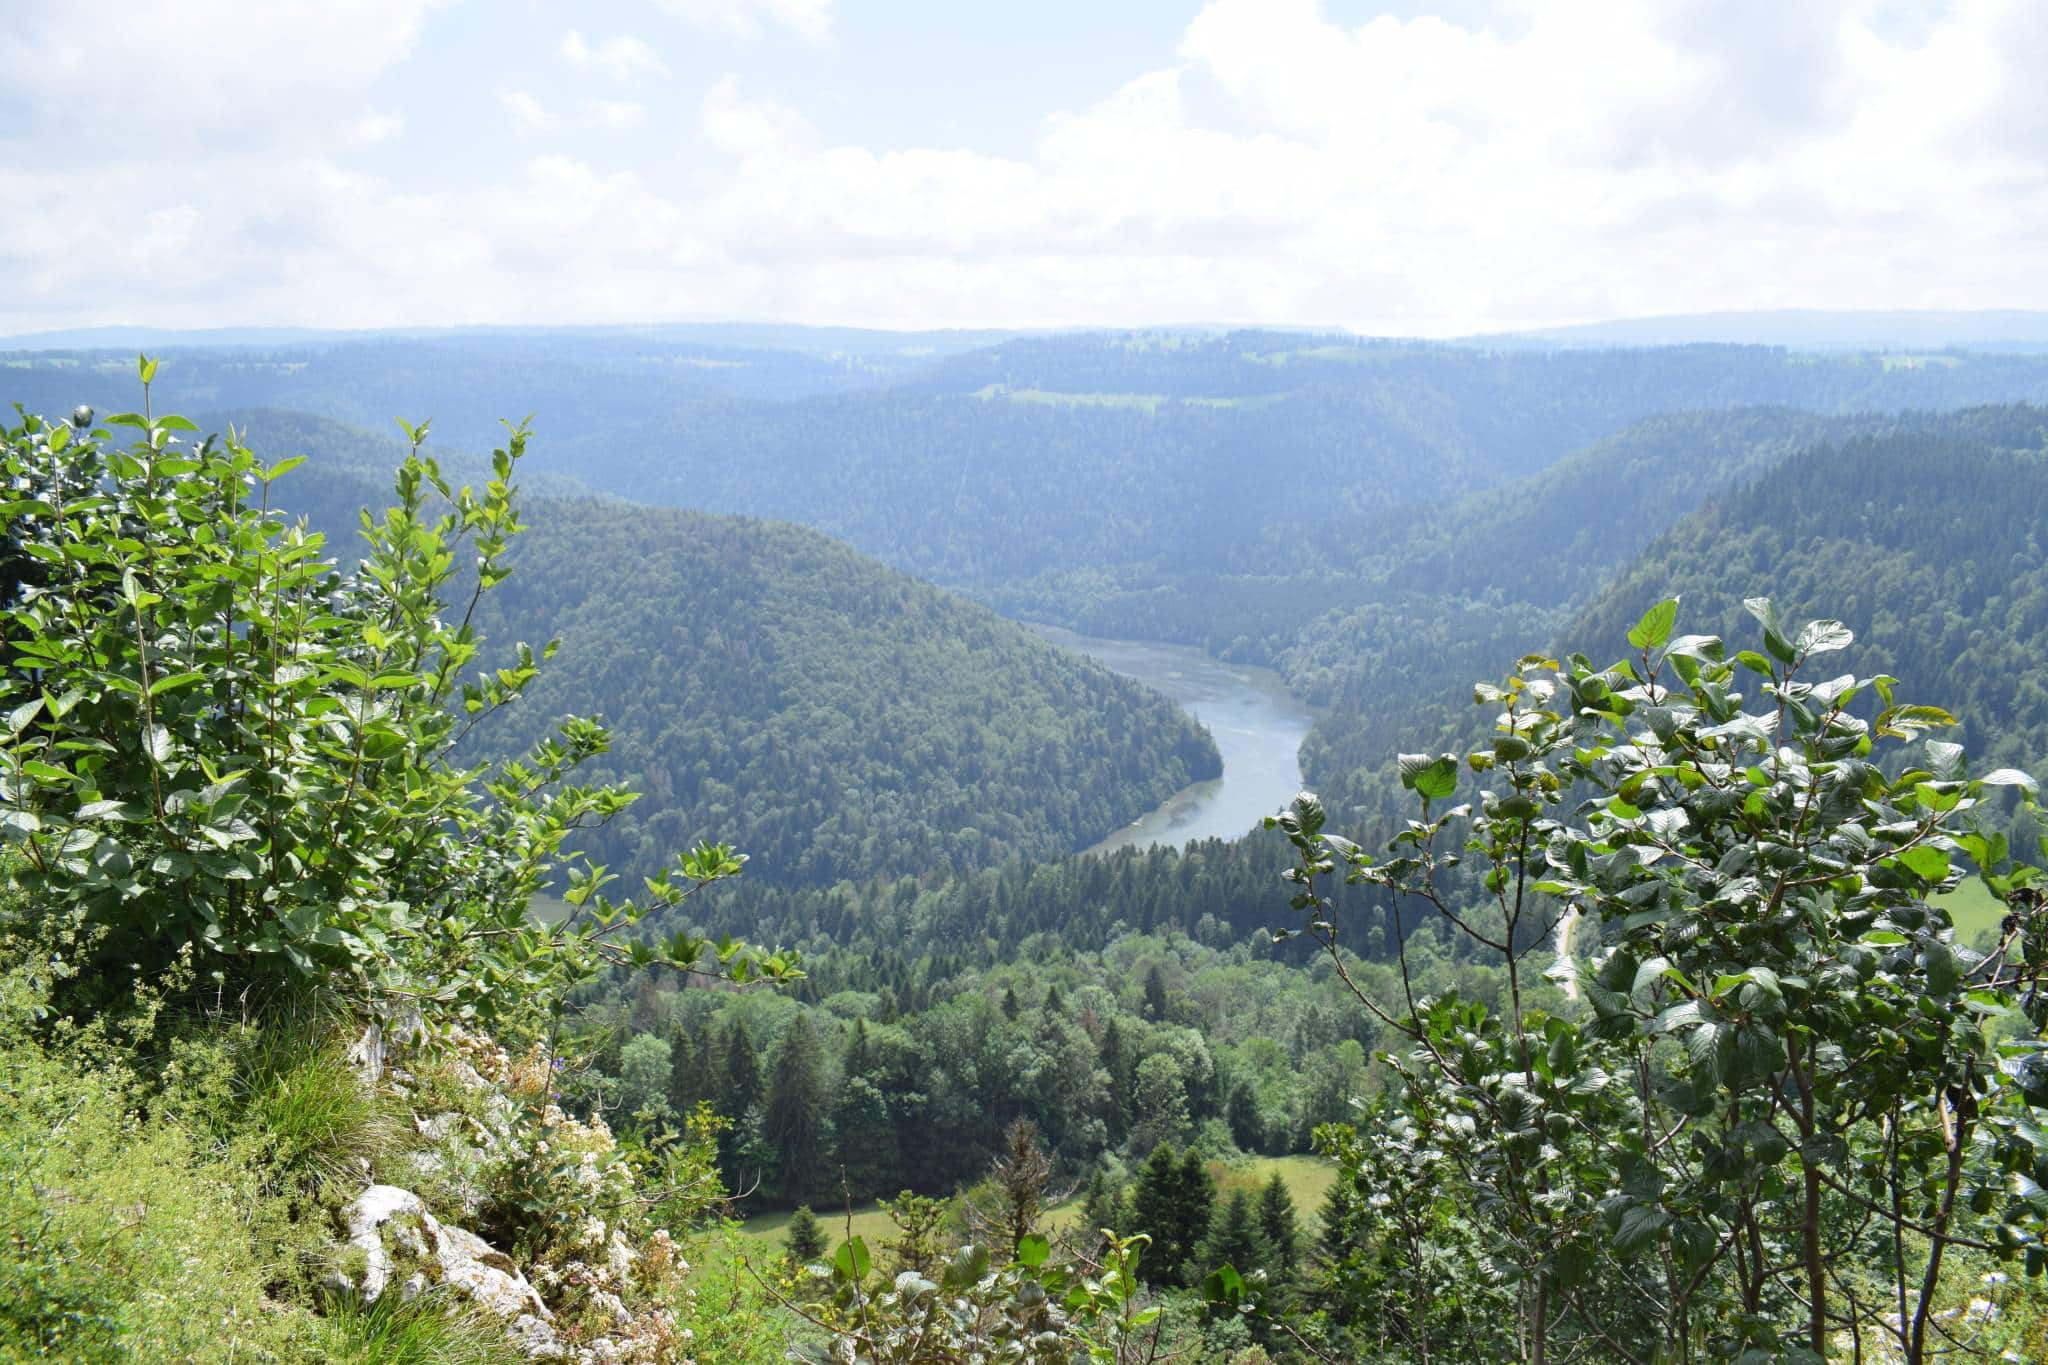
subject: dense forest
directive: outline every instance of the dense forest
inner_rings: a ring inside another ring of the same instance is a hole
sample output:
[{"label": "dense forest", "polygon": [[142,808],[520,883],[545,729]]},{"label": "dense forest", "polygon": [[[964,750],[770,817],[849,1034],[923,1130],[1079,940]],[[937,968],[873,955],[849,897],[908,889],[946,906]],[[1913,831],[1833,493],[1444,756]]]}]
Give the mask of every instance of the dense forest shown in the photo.
[{"label": "dense forest", "polygon": [[[795,885],[989,865],[1013,857],[1054,858],[1090,845],[1187,785],[1217,775],[1215,745],[1165,699],[984,609],[892,571],[802,527],[595,499],[570,480],[541,474],[512,561],[521,572],[483,602],[477,627],[499,643],[562,641],[562,661],[533,686],[527,707],[477,730],[470,748],[488,758],[522,753],[563,713],[602,716],[619,740],[590,771],[632,783],[641,799],[579,841],[622,874],[646,875],[689,830],[718,829],[745,843],[758,880]],[[359,548],[358,517],[391,501],[381,475],[404,452],[401,442],[328,420],[265,410],[241,418],[247,429],[309,458],[275,494],[277,505],[310,521],[344,560]],[[474,475],[480,463],[457,453],[444,466],[451,480]]]},{"label": "dense forest", "polygon": [[793,885],[982,866],[1015,857],[1052,858],[1090,845],[1182,788],[1220,771],[1214,743],[1165,698],[1047,642],[989,610],[884,568],[815,532],[788,525],[597,501],[536,501],[507,581],[477,618],[487,638],[562,641],[563,660],[530,689],[524,714],[476,736],[481,753],[518,753],[562,712],[599,713],[614,731],[614,749],[590,771],[632,783],[643,799],[584,842],[602,860],[630,873],[646,872],[692,830],[717,829],[744,844],[764,881]]}]

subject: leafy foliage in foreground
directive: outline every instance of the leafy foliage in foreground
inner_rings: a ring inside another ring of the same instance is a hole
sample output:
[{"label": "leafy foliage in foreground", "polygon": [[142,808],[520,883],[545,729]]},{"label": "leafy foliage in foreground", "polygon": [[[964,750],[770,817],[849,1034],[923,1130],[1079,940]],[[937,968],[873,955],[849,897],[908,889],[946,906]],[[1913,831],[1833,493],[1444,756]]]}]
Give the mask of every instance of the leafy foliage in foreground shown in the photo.
[{"label": "leafy foliage in foreground", "polygon": [[[651,882],[646,898],[614,904],[563,843],[578,829],[612,818],[633,800],[621,786],[575,784],[574,769],[608,746],[603,728],[571,717],[522,757],[487,771],[455,759],[463,735],[514,701],[538,673],[539,656],[523,645],[503,669],[482,668],[474,608],[509,572],[503,556],[520,526],[511,482],[527,433],[514,429],[481,493],[448,485],[413,435],[388,511],[363,525],[369,548],[360,568],[344,575],[321,557],[323,541],[268,508],[268,488],[297,461],[266,467],[234,437],[187,443],[188,420],[124,412],[94,430],[84,408],[65,424],[27,418],[0,434],[8,493],[0,684],[0,825],[13,852],[3,867],[15,908],[94,975],[152,974],[184,960],[221,987],[289,977],[376,1000],[405,997],[485,1016],[533,996],[545,1001],[610,957],[651,960],[653,950],[608,939],[643,913],[738,872],[742,861],[725,845],[701,845]],[[547,929],[528,918],[528,896],[562,865],[582,913]],[[720,962],[735,973],[793,974],[793,963],[724,946]],[[683,935],[659,950],[678,969],[695,969],[708,947]],[[470,561],[466,600],[450,606],[458,559]],[[126,449],[111,445],[111,428],[135,432]]]},{"label": "leafy foliage in foreground", "polygon": [[[2040,1140],[2048,918],[2035,867],[2014,864],[2004,835],[1979,827],[1977,814],[2009,791],[2035,802],[2033,779],[2009,768],[1970,776],[1960,746],[1926,737],[1954,720],[1937,707],[1899,703],[1887,675],[1807,681],[1808,663],[1849,647],[1854,635],[1836,620],[1789,627],[1761,597],[1748,602],[1764,648],[1729,654],[1719,637],[1674,635],[1677,602],[1660,602],[1628,632],[1634,656],[1607,667],[1528,656],[1502,685],[1480,684],[1475,700],[1495,718],[1491,742],[1466,756],[1403,755],[1399,771],[1422,808],[1381,859],[1326,831],[1322,803],[1306,794],[1276,821],[1299,850],[1294,907],[1341,970],[1340,920],[1322,885],[1332,877],[1379,886],[1494,951],[1507,966],[1508,1008],[1494,1011],[1455,994],[1356,993],[1359,1004],[1408,1040],[1388,1106],[1361,1136],[1333,1128],[1325,1141],[1352,1171],[1452,1195],[1435,1203],[1395,1200],[1364,1230],[1383,1259],[1356,1265],[1359,1294],[1388,1289],[1374,1333],[1422,1355],[1478,1332],[1478,1355],[1538,1360],[1575,1348],[1627,1359],[1827,1360],[1841,1333],[1886,1340],[1912,1362],[1939,1355],[1952,1328],[1934,1315],[1945,1257],[1972,1248],[2048,1269],[2048,1146]],[[2014,908],[1991,955],[1962,949],[1932,898],[1973,866]],[[1525,979],[1554,936],[1580,925],[1598,941],[1585,971],[1568,952],[1552,970],[1582,995],[1584,1007],[1552,1012],[1529,1003]],[[1468,852],[1486,897],[1478,907],[1452,897],[1443,878]],[[1452,1285],[1497,1284],[1502,1311],[1477,1316]],[[1464,765],[1483,778],[1477,802],[1447,809]],[[1434,1234],[1447,1219],[1479,1229],[1473,1242]]]}]

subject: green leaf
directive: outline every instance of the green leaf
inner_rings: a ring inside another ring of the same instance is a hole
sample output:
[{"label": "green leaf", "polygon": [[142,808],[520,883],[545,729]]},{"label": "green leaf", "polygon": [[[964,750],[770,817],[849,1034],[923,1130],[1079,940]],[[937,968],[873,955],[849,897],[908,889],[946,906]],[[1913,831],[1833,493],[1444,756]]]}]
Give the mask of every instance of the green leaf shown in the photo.
[{"label": "green leaf", "polygon": [[2009,768],[2002,768],[1983,775],[1976,780],[1986,786],[2017,786],[2029,797],[2038,799],[2039,789],[2036,780],[2028,774],[2020,770]]},{"label": "green leaf", "polygon": [[1785,635],[1774,605],[1767,597],[1746,598],[1743,604],[1748,613],[1763,627],[1766,648],[1773,657],[1786,664],[1794,664],[1798,653]]},{"label": "green leaf", "polygon": [[1802,656],[1838,651],[1853,643],[1854,633],[1839,621],[1828,619],[1808,622],[1800,628],[1794,643],[1797,650]]},{"label": "green leaf", "polygon": [[1662,1210],[1653,1206],[1637,1205],[1629,1208],[1624,1212],[1611,1244],[1616,1254],[1623,1256],[1634,1256],[1648,1249],[1656,1240],[1659,1234],[1671,1221],[1670,1216]]},{"label": "green leaf", "polygon": [[1417,775],[1413,784],[1416,791],[1426,799],[1439,799],[1451,795],[1457,785],[1458,765],[1455,759],[1449,756],[1441,756],[1432,762]]},{"label": "green leaf", "polygon": [[1679,598],[1673,597],[1659,602],[1647,611],[1627,634],[1628,642],[1637,649],[1649,650],[1662,646],[1669,638],[1676,620]]},{"label": "green leaf", "polygon": [[1899,855],[1899,862],[1924,881],[1937,882],[1944,880],[1950,873],[1951,865],[1948,854],[1943,850],[1929,846],[1923,845],[1906,850]]},{"label": "green leaf", "polygon": [[1029,1268],[1036,1269],[1044,1265],[1050,1256],[1050,1243],[1045,1237],[1034,1234],[1023,1238],[1018,1245],[1016,1255],[1017,1262]]}]

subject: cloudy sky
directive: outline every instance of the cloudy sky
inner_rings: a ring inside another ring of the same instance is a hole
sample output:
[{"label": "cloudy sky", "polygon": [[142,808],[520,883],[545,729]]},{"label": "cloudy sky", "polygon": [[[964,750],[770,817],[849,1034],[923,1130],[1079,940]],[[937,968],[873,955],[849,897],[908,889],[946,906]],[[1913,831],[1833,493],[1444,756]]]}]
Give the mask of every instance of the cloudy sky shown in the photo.
[{"label": "cloudy sky", "polygon": [[894,326],[1277,322],[1429,334],[1650,314],[1745,308],[2048,308],[2048,2],[2014,0],[1032,0],[167,0],[0,0],[10,51],[0,111],[0,334],[89,324],[346,326],[747,318]]}]

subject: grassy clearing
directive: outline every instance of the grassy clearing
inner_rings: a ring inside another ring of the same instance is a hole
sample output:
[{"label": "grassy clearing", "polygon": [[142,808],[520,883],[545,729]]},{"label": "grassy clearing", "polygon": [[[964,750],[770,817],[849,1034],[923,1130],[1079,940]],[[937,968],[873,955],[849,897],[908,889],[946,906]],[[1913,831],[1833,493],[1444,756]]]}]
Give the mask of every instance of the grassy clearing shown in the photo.
[{"label": "grassy clearing", "polygon": [[1046,406],[1132,409],[1155,415],[1162,406],[1178,403],[1193,407],[1223,408],[1257,408],[1271,405],[1285,395],[1258,395],[1237,397],[1183,396],[1163,394],[1091,392],[1087,393],[1061,392],[1032,389],[1013,389],[1001,384],[990,384],[975,392],[973,396],[986,401],[998,398]]},{"label": "grassy clearing", "polygon": [[[1240,1187],[1252,1196],[1278,1172],[1289,1191],[1305,1227],[1313,1221],[1323,1199],[1336,1177],[1335,1167],[1321,1158],[1301,1154],[1275,1158],[1256,1158],[1234,1165],[1212,1161],[1210,1171],[1217,1183],[1219,1203]],[[738,1235],[743,1244],[756,1248],[779,1248],[784,1240],[790,1212],[778,1211],[751,1216],[740,1225]],[[878,1204],[868,1203],[853,1207],[851,1230],[873,1249],[896,1234],[894,1226]],[[1047,1221],[1052,1230],[1065,1230],[1075,1225],[1080,1217],[1082,1201],[1078,1193],[1049,1210]],[[833,1248],[845,1240],[848,1225],[846,1211],[818,1208],[817,1213]]]},{"label": "grassy clearing", "polygon": [[1971,877],[1964,880],[1955,891],[1933,898],[1948,914],[1955,925],[1957,941],[1970,946],[1983,934],[1995,935],[2007,911],[2005,905],[1993,895],[1980,878]]}]

